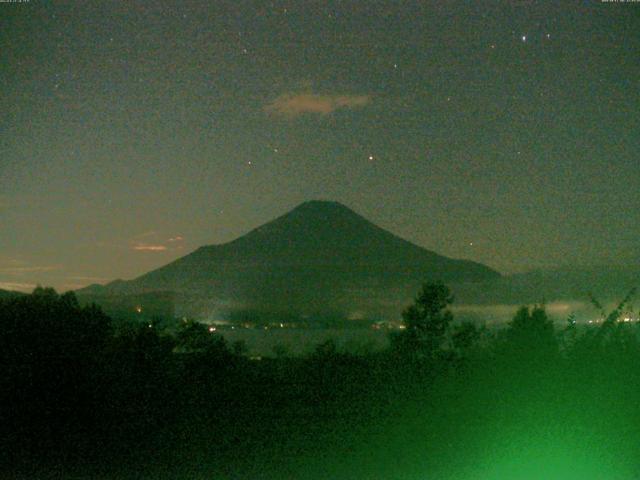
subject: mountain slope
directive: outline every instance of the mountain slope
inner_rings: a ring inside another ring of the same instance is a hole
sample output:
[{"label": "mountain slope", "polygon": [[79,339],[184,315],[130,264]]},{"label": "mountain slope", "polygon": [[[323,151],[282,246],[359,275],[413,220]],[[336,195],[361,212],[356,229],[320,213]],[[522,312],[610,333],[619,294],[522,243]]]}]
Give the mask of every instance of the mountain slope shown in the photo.
[{"label": "mountain slope", "polygon": [[498,278],[499,274],[488,267],[474,262],[447,258],[408,242],[375,225],[345,206],[335,202],[311,201],[302,204],[290,212],[253,230],[240,238],[225,244],[205,246],[173,262],[130,281],[118,281],[106,286],[105,291],[110,293],[129,294],[160,290],[177,292],[198,297],[215,298],[217,302],[230,306],[313,309],[332,307],[341,310],[353,308],[372,298],[381,299],[401,293],[402,298],[415,291],[423,281],[440,279],[446,282],[480,281]]}]

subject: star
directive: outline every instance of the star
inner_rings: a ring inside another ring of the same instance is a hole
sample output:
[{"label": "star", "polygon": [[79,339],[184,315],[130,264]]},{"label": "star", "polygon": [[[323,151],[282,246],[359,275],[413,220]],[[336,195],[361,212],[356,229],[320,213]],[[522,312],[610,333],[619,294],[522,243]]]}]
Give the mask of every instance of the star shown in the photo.
[{"label": "star", "polygon": [[521,40],[523,41],[521,42],[525,42],[527,41],[527,37],[526,35],[522,35]]},{"label": "star", "polygon": [[374,160],[374,156],[370,154],[368,157],[368,158],[370,161]]}]

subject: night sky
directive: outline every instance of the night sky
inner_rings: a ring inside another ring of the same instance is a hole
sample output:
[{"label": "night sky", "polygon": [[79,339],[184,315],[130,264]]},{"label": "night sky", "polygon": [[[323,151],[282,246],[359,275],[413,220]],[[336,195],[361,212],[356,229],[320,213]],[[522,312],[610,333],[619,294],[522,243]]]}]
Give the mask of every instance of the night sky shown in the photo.
[{"label": "night sky", "polygon": [[61,290],[137,276],[204,245],[229,241],[311,199],[339,200],[375,223],[419,245],[449,256],[477,260],[506,273],[546,267],[640,263],[640,3],[389,1],[284,2],[202,1],[49,2],[33,0],[23,3],[0,3],[0,288],[28,290],[38,282]]}]

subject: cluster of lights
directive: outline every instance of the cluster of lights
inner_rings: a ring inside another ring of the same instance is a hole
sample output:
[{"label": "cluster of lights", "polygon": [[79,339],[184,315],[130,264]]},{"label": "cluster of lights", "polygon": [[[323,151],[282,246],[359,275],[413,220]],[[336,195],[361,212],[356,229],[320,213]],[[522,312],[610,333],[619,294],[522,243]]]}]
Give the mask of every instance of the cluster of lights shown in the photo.
[{"label": "cluster of lights", "polygon": [[[523,36],[522,34],[520,38],[523,43],[526,43],[528,39],[528,37],[525,33]],[[545,38],[549,40],[551,38],[551,34],[549,33],[544,34]],[[494,45],[492,45],[492,48],[494,48]]]},{"label": "cluster of lights", "polygon": [[[627,316],[622,318],[617,319],[618,324],[619,323],[630,323],[640,321],[638,320],[640,319]],[[594,323],[598,324],[603,322],[605,320],[601,319],[597,319],[595,320],[588,320],[587,324],[594,324]]]},{"label": "cluster of lights", "polygon": [[392,322],[376,322],[371,325],[372,330],[381,330],[383,329],[388,330],[392,330],[394,329],[405,330],[407,326],[402,323]]}]

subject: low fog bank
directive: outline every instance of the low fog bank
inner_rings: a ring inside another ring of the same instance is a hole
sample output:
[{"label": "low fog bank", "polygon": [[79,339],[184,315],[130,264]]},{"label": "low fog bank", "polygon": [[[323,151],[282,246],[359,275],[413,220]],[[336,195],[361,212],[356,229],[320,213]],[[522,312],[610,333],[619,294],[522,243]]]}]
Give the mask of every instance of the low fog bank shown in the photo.
[{"label": "low fog bank", "polygon": [[[356,354],[363,354],[381,351],[389,346],[390,336],[402,329],[400,321],[388,322],[355,322],[347,323],[340,328],[323,328],[295,327],[285,324],[274,324],[249,328],[232,327],[229,323],[214,323],[216,330],[221,333],[231,342],[243,342],[247,349],[247,353],[254,357],[269,357],[279,355],[303,356],[312,353],[318,344],[332,340],[340,350]],[[494,333],[506,328],[522,304],[484,305],[454,305],[450,306],[454,317],[454,324],[470,323]],[[551,302],[544,305],[550,319],[559,331],[567,326],[569,321],[581,326],[598,325],[603,319],[600,311],[589,301],[568,301],[564,302]],[[636,323],[640,320],[631,305],[622,314],[621,320]],[[604,305],[606,311],[612,311],[618,303],[611,302]]]},{"label": "low fog bank", "polygon": [[614,303],[622,299],[631,289],[640,286],[640,266],[631,266],[568,268],[539,270],[504,276],[495,280],[480,282],[451,284],[451,287],[455,295],[457,304],[497,305],[549,304],[560,301],[564,304],[589,303],[590,296],[594,296],[601,302]]}]

